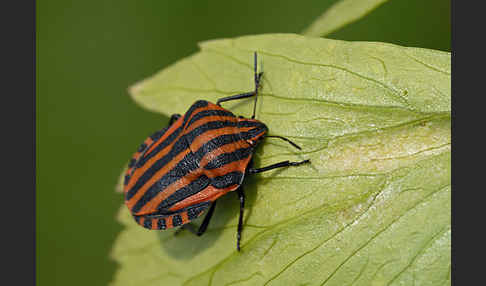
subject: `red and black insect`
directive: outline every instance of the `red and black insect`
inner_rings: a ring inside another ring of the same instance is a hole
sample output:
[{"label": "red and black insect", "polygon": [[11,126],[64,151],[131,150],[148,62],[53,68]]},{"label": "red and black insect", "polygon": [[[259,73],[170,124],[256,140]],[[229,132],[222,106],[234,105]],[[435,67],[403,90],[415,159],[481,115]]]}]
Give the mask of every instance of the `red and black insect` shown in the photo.
[{"label": "red and black insect", "polygon": [[[161,230],[180,226],[188,229],[199,236],[204,233],[210,221],[218,198],[235,190],[240,202],[240,212],[237,233],[237,250],[240,251],[240,241],[242,229],[245,198],[242,184],[245,176],[283,167],[296,166],[311,162],[307,160],[294,162],[285,161],[261,168],[253,168],[251,163],[254,150],[258,143],[264,138],[272,137],[284,140],[300,150],[298,145],[283,137],[266,135],[268,130],[265,124],[255,119],[256,102],[262,73],[257,73],[257,54],[254,53],[254,75],[255,87],[254,91],[222,98],[215,104],[202,100],[195,102],[184,115],[174,114],[170,119],[169,126],[157,132],[145,140],[132,157],[125,175],[124,186],[125,203],[138,224],[148,229]],[[252,118],[238,117],[220,106],[222,102],[250,97],[255,97]],[[188,223],[208,211],[202,223],[197,231]]]}]

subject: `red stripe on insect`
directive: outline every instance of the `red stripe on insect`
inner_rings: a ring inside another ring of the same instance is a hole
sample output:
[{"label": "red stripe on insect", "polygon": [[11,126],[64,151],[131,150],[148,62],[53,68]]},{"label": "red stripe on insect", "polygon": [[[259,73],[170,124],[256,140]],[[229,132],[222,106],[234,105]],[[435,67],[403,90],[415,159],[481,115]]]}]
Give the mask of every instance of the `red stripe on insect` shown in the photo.
[{"label": "red stripe on insect", "polygon": [[[170,127],[156,142],[156,143],[151,146],[150,147],[145,153],[145,155],[146,155],[150,154],[153,150],[163,142],[171,135],[172,135],[174,131],[182,125],[182,118],[180,118],[172,124]],[[180,136],[179,134],[178,139]],[[176,140],[173,141],[176,142]],[[163,148],[166,149],[168,148]]]},{"label": "red stripe on insect", "polygon": [[[169,171],[191,151],[187,149],[180,153],[175,157],[166,165],[153,175],[135,194],[130,200],[126,202],[126,204],[131,210],[135,204],[145,193],[149,188],[161,178]],[[165,191],[158,194],[158,195],[166,193]],[[136,212],[140,214],[144,212]]]},{"label": "red stripe on insect", "polygon": [[246,141],[242,140],[234,142],[227,144],[226,144],[208,153],[200,160],[199,165],[204,168],[207,164],[219,156],[225,153],[231,153],[241,148],[245,148],[250,146],[249,145]]},{"label": "red stripe on insect", "polygon": [[186,127],[184,131],[186,133],[187,133],[209,122],[214,121],[220,121],[237,122],[235,118],[236,117],[226,116],[206,116],[208,117],[203,117],[194,122],[189,126]]},{"label": "red stripe on insect", "polygon": [[185,211],[181,213],[180,214],[180,215],[182,219],[182,225],[183,225],[189,222],[190,221],[188,217],[188,215],[186,211]]},{"label": "red stripe on insect", "polygon": [[157,161],[169,153],[172,147],[182,135],[181,133],[174,141],[148,160],[144,165],[136,169],[131,178],[130,177],[130,182],[126,185],[127,189],[131,189],[135,184],[140,177],[141,176]]},{"label": "red stripe on insect", "polygon": [[[208,105],[204,107],[198,108],[193,111],[191,115],[187,120],[186,122],[186,126],[184,126],[184,130],[185,129],[191,126],[187,126],[194,116],[198,113],[203,111],[212,110],[221,110],[225,111],[226,110],[221,107],[216,105],[209,102],[208,101]],[[192,127],[192,124],[191,125]]]},{"label": "red stripe on insect", "polygon": [[173,227],[173,216],[170,216],[166,218],[166,228],[168,229]]},{"label": "red stripe on insect", "polygon": [[157,209],[158,205],[163,201],[173,194],[178,190],[188,185],[196,179],[195,174],[200,173],[196,171],[195,173],[191,173],[173,183],[166,188],[165,188],[163,192],[160,192],[142,207],[136,214],[140,214],[139,215],[151,213],[155,209]]},{"label": "red stripe on insect", "polygon": [[200,136],[194,139],[190,146],[190,149],[194,151],[198,150],[200,148],[210,140],[218,137],[224,135],[237,134],[241,132],[246,132],[252,129],[254,127],[245,127],[241,128],[231,127],[224,127],[218,129],[209,131],[205,133],[204,132],[204,136]]},{"label": "red stripe on insect", "polygon": [[169,210],[172,211],[176,211],[187,207],[193,205],[203,202],[208,201],[214,201],[225,194],[229,192],[234,190],[240,186],[238,185],[233,185],[223,189],[219,189],[212,186],[209,186],[203,190],[198,193],[191,196],[173,205]]}]

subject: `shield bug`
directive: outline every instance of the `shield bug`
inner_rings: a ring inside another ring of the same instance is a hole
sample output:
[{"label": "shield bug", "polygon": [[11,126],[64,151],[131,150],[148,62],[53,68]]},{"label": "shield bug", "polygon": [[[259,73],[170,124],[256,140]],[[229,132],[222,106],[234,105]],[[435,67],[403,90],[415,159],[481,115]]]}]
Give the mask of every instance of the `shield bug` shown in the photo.
[{"label": "shield bug", "polygon": [[[183,116],[175,114],[170,118],[169,126],[155,133],[144,141],[130,160],[125,176],[124,185],[125,203],[138,224],[148,229],[161,230],[177,227],[186,228],[197,235],[202,235],[207,228],[214,211],[218,198],[233,190],[237,194],[240,204],[240,211],[237,232],[237,248],[239,252],[243,220],[245,197],[242,184],[246,176],[282,167],[296,166],[311,162],[307,159],[299,162],[285,161],[261,168],[254,168],[251,163],[253,153],[257,145],[262,139],[271,137],[284,140],[300,150],[300,147],[285,137],[267,135],[268,128],[265,124],[255,119],[256,106],[262,73],[257,73],[257,54],[254,53],[254,75],[255,89],[251,92],[225,97],[218,100],[216,104],[202,100],[195,102]],[[221,107],[221,102],[254,97],[253,114],[251,118],[237,117],[229,111]],[[206,216],[197,231],[189,222],[206,212]]]}]

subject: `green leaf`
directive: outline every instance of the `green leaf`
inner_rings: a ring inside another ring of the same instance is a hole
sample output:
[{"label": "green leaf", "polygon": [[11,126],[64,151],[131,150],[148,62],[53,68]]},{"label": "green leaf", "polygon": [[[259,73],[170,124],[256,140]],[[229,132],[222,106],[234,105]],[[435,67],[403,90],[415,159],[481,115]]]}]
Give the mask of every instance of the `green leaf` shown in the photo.
[{"label": "green leaf", "polygon": [[346,25],[356,21],[363,17],[382,4],[389,0],[362,0],[358,1],[352,0],[341,0],[334,4],[328,9],[307,28],[303,32],[303,34],[309,36],[325,36],[339,29]]},{"label": "green leaf", "polygon": [[[159,231],[146,230],[136,224],[124,206],[119,213],[119,220],[125,227],[115,242],[112,257],[120,264],[112,285],[414,285],[450,285],[451,217],[450,213],[451,177],[450,137],[451,117],[450,53],[378,43],[338,41],[287,34],[271,34],[203,42],[199,52],[180,61],[132,87],[130,92],[136,102],[148,109],[166,114],[183,113],[198,98],[214,102],[220,97],[253,90],[253,52],[258,51],[260,69],[264,70],[263,85],[257,107],[257,118],[269,126],[269,133],[289,137],[304,149],[298,152],[289,145],[276,139],[266,138],[255,154],[255,166],[263,166],[284,160],[310,159],[313,164],[273,171],[244,179],[247,201],[241,253],[236,252],[236,229],[239,205],[236,195],[228,194],[220,199],[207,233],[199,238],[184,231],[175,238],[173,230]],[[222,104],[237,115],[251,116],[252,99]]]}]

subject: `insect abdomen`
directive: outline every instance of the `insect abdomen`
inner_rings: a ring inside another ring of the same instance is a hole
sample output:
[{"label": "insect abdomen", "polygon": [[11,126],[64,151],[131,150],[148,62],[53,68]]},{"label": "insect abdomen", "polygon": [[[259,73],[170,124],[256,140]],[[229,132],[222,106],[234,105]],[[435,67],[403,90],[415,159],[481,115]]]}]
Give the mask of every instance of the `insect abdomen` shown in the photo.
[{"label": "insect abdomen", "polygon": [[134,218],[137,223],[145,228],[153,230],[162,230],[183,225],[195,219],[201,215],[210,205],[207,201],[202,203],[196,204],[178,211],[169,214],[141,215],[142,216],[135,215]]}]

